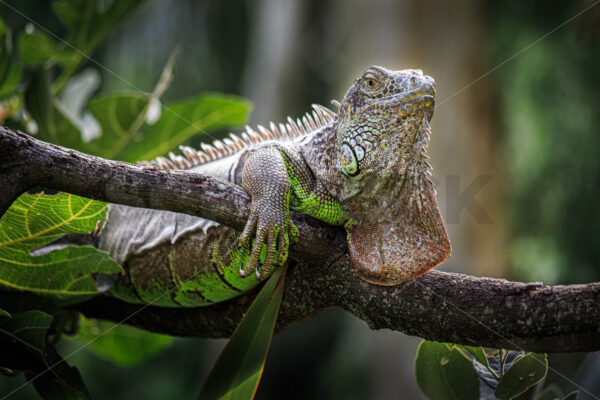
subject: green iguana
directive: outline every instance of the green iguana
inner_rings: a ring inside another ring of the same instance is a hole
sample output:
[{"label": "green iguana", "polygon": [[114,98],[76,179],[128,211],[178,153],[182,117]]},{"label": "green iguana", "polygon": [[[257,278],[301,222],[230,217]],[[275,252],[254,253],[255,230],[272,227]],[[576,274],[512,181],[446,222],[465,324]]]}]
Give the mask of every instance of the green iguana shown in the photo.
[{"label": "green iguana", "polygon": [[125,267],[125,273],[116,279],[112,293],[123,300],[171,307],[208,305],[233,298],[257,285],[288,258],[288,247],[298,236],[297,229],[290,220],[289,210],[296,210],[332,225],[343,225],[346,230],[351,261],[360,277],[375,284],[394,285],[413,279],[442,262],[450,255],[451,247],[436,202],[425,150],[428,142],[435,97],[434,80],[418,70],[393,71],[374,66],[369,68],[351,86],[338,106],[338,115],[324,107],[313,105],[314,111],[295,121],[289,118],[287,124],[271,124],[269,129],[259,126],[257,132],[249,127],[244,134],[203,146],[201,151],[181,146],[184,156],[170,155],[170,159],[159,158],[150,163],[160,168],[181,169],[221,178],[242,185],[252,198],[250,217],[242,233],[211,221],[183,214],[117,205],[110,205],[109,220],[100,238],[99,246]]}]

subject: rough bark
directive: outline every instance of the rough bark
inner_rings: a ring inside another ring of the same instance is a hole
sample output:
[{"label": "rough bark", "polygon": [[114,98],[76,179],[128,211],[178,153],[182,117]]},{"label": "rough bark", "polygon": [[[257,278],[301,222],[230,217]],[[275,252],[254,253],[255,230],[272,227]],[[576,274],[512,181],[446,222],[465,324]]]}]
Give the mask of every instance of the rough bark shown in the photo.
[{"label": "rough bark", "polygon": [[[282,331],[330,307],[339,306],[365,321],[374,329],[390,329],[432,340],[543,352],[596,351],[600,348],[600,283],[547,287],[539,283],[525,283],[432,271],[408,283],[392,287],[376,286],[360,280],[353,271],[349,260],[342,230],[328,226],[302,215],[294,214],[292,218],[302,233],[300,243],[294,246],[291,254],[296,260],[289,273],[277,328]],[[238,229],[242,228],[249,211],[249,197],[241,188],[214,178],[177,171],[165,171],[106,160],[39,141],[29,136],[0,127],[0,213],[4,212],[19,194],[32,187],[43,187],[115,203],[181,212],[210,219]],[[225,337],[231,333],[252,299],[253,291],[231,301],[209,307],[186,309],[170,309],[129,304],[107,297],[99,297],[76,307],[88,316],[126,322],[148,330],[182,336]]]}]

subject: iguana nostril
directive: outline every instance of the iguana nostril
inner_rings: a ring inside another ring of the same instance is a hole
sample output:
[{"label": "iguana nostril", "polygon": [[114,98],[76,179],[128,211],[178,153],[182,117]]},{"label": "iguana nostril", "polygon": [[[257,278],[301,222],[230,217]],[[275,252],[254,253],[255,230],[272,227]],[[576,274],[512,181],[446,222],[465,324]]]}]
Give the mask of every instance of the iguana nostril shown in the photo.
[{"label": "iguana nostril", "polygon": [[419,80],[418,80],[416,76],[411,76],[409,80],[410,86],[414,89],[418,87]]},{"label": "iguana nostril", "polygon": [[435,86],[434,82],[426,82],[422,83],[420,90],[421,93],[424,93],[435,94]]}]

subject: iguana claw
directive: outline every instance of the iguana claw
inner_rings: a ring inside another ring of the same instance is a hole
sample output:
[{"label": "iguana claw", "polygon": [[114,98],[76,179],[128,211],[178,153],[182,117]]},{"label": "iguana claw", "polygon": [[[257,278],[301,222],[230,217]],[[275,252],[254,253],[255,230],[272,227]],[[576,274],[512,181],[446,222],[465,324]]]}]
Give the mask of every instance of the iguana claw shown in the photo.
[{"label": "iguana claw", "polygon": [[262,280],[268,276],[273,266],[281,266],[286,262],[289,252],[290,237],[297,242],[299,235],[298,230],[290,220],[288,210],[276,210],[271,205],[268,207],[261,207],[260,201],[256,204],[253,204],[250,216],[244,230],[239,238],[239,247],[252,246],[249,259],[245,266],[240,269],[240,275],[245,277],[250,275],[254,271],[257,280]]}]

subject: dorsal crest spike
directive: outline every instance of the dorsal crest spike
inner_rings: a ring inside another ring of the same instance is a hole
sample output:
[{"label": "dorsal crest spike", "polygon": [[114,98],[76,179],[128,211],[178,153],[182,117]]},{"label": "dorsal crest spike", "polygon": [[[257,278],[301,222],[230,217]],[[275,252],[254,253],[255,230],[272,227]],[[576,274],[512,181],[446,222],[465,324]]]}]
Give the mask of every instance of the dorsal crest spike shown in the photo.
[{"label": "dorsal crest spike", "polygon": [[202,151],[198,150],[199,151],[196,151],[198,157],[200,161],[199,160],[198,164],[209,162],[211,159],[207,154]]},{"label": "dorsal crest spike", "polygon": [[308,111],[303,118],[303,121],[308,130],[313,131],[317,130],[318,128],[312,118],[311,114]]},{"label": "dorsal crest spike", "polygon": [[241,135],[241,137],[245,144],[248,146],[252,144],[252,141],[250,137],[247,132],[243,132]]},{"label": "dorsal crest spike", "polygon": [[191,168],[193,165],[185,158],[181,156],[175,154],[171,152],[169,152],[169,159],[170,157],[172,163],[175,164],[176,167],[180,169],[184,169]]},{"label": "dorsal crest spike", "polygon": [[[326,123],[328,123],[334,120],[336,116],[336,113],[335,113],[329,109],[321,105],[317,104],[313,104],[313,108],[321,113]],[[332,102],[338,109],[339,111],[339,102],[332,100]]]},{"label": "dorsal crest spike", "polygon": [[262,135],[265,139],[266,140],[273,140],[274,138],[274,137],[270,131],[269,131],[261,125],[258,125],[257,128]]},{"label": "dorsal crest spike", "polygon": [[276,123],[270,122],[270,124],[269,126],[275,138],[276,139],[280,139],[282,136],[279,130],[275,124]]},{"label": "dorsal crest spike", "polygon": [[[340,102],[336,100],[332,100],[331,103],[332,104],[335,106],[338,112],[341,108],[341,106]],[[319,105],[316,105],[324,108],[328,111],[332,112],[324,107]]]},{"label": "dorsal crest spike", "polygon": [[213,160],[217,158],[218,157],[218,153],[216,149],[211,145],[203,143],[201,145],[202,150]]},{"label": "dorsal crest spike", "polygon": [[285,124],[281,123],[279,123],[279,129],[281,132],[283,138],[287,138],[286,139],[291,137],[290,134],[289,134]]},{"label": "dorsal crest spike", "polygon": [[252,142],[257,143],[261,142],[263,139],[261,135],[260,135],[249,126],[247,124],[246,129],[246,131],[252,141]]},{"label": "dorsal crest spike", "polygon": [[245,147],[245,144],[243,140],[239,138],[240,137],[232,133],[231,132],[229,136],[236,145],[238,147],[238,151],[239,151]]},{"label": "dorsal crest spike", "polygon": [[309,133],[309,130],[306,130],[302,120],[299,117],[297,120],[296,118],[296,123],[299,129],[300,133],[302,136],[307,134],[308,131]]},{"label": "dorsal crest spike", "polygon": [[315,109],[312,111],[313,117],[313,119],[319,128],[327,124],[325,118],[320,111],[321,110]]},{"label": "dorsal crest spike", "polygon": [[229,153],[232,154],[240,150],[235,142],[234,143],[231,139],[225,138],[223,140],[224,145],[227,147]]},{"label": "dorsal crest spike", "polygon": [[159,157],[161,156],[157,157],[155,161],[158,168],[163,169],[176,169],[175,165],[169,160],[163,157]]},{"label": "dorsal crest spike", "polygon": [[299,128],[295,122],[291,117],[288,117],[288,122],[291,128],[288,128],[288,130],[292,130],[293,134],[291,135],[295,137],[300,136],[301,132]]},{"label": "dorsal crest spike", "polygon": [[213,146],[217,149],[221,156],[221,157],[224,156],[229,155],[229,152],[227,148],[222,141],[218,140],[214,140],[216,141],[213,141]]},{"label": "dorsal crest spike", "polygon": [[288,133],[288,136],[292,138],[296,137],[298,134],[299,133],[297,129],[293,129],[295,128],[289,123],[286,123],[285,126]]},{"label": "dorsal crest spike", "polygon": [[194,164],[199,158],[196,153],[196,151],[192,148],[188,146],[179,146],[179,148],[188,160]]},{"label": "dorsal crest spike", "polygon": [[197,150],[189,146],[178,146],[183,156],[170,152],[167,158],[162,156],[150,161],[139,161],[140,165],[157,167],[161,169],[186,169],[229,156],[238,152],[249,146],[271,140],[287,141],[300,136],[308,135],[334,121],[336,114],[324,106],[317,104],[312,104],[312,112],[308,111],[302,117],[295,120],[290,117],[287,118],[286,122],[277,124],[270,122],[268,129],[261,125],[257,125],[258,132],[248,125],[239,135],[231,133],[228,138],[216,140],[211,144],[202,143],[200,146],[201,150]]}]

